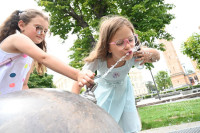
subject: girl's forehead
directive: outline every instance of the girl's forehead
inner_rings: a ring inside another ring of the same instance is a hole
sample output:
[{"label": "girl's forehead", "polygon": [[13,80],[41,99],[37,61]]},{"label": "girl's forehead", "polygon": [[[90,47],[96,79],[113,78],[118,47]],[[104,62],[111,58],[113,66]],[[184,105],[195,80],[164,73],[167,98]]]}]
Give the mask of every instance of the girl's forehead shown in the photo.
[{"label": "girl's forehead", "polygon": [[129,27],[125,25],[121,27],[120,27],[113,36],[115,38],[116,38],[120,39],[121,37],[121,39],[129,37],[129,36],[133,35],[132,29]]},{"label": "girl's forehead", "polygon": [[36,25],[40,25],[44,27],[44,28],[48,28],[49,24],[49,22],[47,20],[40,16],[37,16],[31,20],[30,23]]}]

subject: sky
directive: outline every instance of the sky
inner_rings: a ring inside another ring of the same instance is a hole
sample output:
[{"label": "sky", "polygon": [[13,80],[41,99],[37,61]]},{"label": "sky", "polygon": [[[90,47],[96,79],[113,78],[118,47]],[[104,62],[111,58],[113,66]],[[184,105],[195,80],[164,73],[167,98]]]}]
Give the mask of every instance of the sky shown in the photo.
[{"label": "sky", "polygon": [[[183,42],[187,40],[187,38],[191,36],[194,33],[200,33],[200,28],[199,30],[200,23],[200,19],[199,14],[200,10],[199,6],[200,4],[200,0],[165,0],[166,3],[174,4],[175,6],[175,8],[169,12],[175,15],[175,19],[171,21],[171,23],[170,24],[166,26],[166,30],[175,38],[172,42],[175,48],[179,59],[181,64],[185,66],[186,70],[194,70],[188,57],[187,56],[182,54],[181,51],[181,44],[183,44]],[[156,63],[154,63],[155,68],[152,71],[153,75],[155,75],[158,71],[163,70],[170,72],[166,66],[165,60],[162,53],[161,54],[161,60]],[[146,72],[147,74],[149,73],[147,72]]]},{"label": "sky", "polygon": [[[176,18],[172,20],[170,25],[166,26],[166,30],[174,37],[173,43],[181,63],[185,65],[186,69],[192,69],[191,64],[187,58],[187,57],[181,54],[180,49],[181,44],[185,41],[186,41],[189,36],[196,32],[199,33],[200,31],[199,27],[200,25],[200,19],[199,15],[200,11],[199,4],[200,6],[200,0],[165,0],[167,4],[168,3],[173,4],[176,6],[172,11],[171,9],[170,13],[174,14]],[[71,36],[66,40],[64,44],[62,44],[62,39],[61,39],[57,36],[47,36],[46,39],[47,43],[48,53],[52,54],[67,63],[69,63],[68,55],[70,55],[71,54],[67,51],[73,44],[75,36]],[[0,24],[15,10],[24,10],[29,8],[33,8],[37,9],[42,10],[42,7],[37,6],[37,3],[33,0],[2,0],[0,6]],[[155,75],[158,71],[163,70],[168,71],[162,52],[160,61],[154,63],[155,68],[152,71],[153,75]],[[151,79],[150,72],[148,71],[143,71],[143,72],[147,78],[145,79],[147,80]],[[60,76],[56,73],[48,69],[48,73],[49,73],[54,75],[54,79]]]}]

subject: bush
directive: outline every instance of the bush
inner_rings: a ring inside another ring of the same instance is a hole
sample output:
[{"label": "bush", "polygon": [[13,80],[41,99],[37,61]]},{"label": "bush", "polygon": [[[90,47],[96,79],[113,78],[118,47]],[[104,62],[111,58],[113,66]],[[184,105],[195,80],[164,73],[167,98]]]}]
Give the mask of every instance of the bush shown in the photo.
[{"label": "bush", "polygon": [[165,93],[169,93],[174,91],[168,91]]},{"label": "bush", "polygon": [[144,99],[149,98],[151,98],[151,95],[148,95],[144,96]]},{"label": "bush", "polygon": [[176,91],[187,89],[189,87],[183,87],[181,88],[177,88]]},{"label": "bush", "polygon": [[193,88],[193,89],[198,88],[200,88],[200,84],[196,84],[198,85],[194,85]]}]

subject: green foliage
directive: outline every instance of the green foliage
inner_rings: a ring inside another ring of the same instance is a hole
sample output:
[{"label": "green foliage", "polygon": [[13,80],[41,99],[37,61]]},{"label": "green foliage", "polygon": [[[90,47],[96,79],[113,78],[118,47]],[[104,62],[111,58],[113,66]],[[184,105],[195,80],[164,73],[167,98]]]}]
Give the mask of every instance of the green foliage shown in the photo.
[{"label": "green foliage", "polygon": [[180,91],[181,89],[181,91],[187,89],[189,87],[180,87],[182,88],[177,88],[176,91]]},{"label": "green foliage", "polygon": [[193,33],[192,36],[189,37],[186,42],[183,43],[181,47],[182,49],[183,54],[187,55],[189,57],[195,61],[197,61],[198,67],[199,69],[200,67],[200,44],[199,46],[200,42],[200,34],[196,33]]},{"label": "green foliage", "polygon": [[155,77],[155,81],[157,85],[159,91],[160,90],[164,90],[170,87],[171,86],[172,86],[171,78],[170,77],[166,71],[159,71]]},{"label": "green foliage", "polygon": [[150,92],[156,91],[156,88],[152,81],[147,81],[147,83],[145,84],[149,91]]},{"label": "green foliage", "polygon": [[84,88],[83,87],[80,91],[80,95],[81,94],[87,90]]},{"label": "green foliage", "polygon": [[[49,13],[51,17],[50,24],[50,31],[55,35],[59,35],[63,40],[67,39],[69,34],[77,34],[77,39],[74,44],[70,50],[74,52],[72,54],[70,57],[71,61],[70,65],[77,68],[81,68],[83,64],[83,58],[87,56],[95,44],[98,38],[98,27],[100,19],[103,16],[112,14],[113,15],[122,15],[127,17],[132,22],[141,41],[141,42],[148,41],[148,47],[156,48],[164,52],[163,44],[156,44],[155,41],[157,39],[165,39],[169,40],[173,39],[171,35],[165,31],[165,25],[170,24],[171,20],[174,19],[174,15],[168,13],[168,11],[172,9],[175,6],[171,4],[165,4],[163,0],[156,0],[152,1],[148,0],[141,0],[137,1],[129,0],[83,0],[72,0],[74,1],[66,0],[36,0],[39,6],[43,6],[45,10]],[[145,64],[149,67],[146,68],[152,67],[152,65]]]},{"label": "green foliage", "polygon": [[200,84],[196,84],[198,85],[194,85],[193,88],[193,89],[198,88],[200,88]]},{"label": "green foliage", "polygon": [[200,99],[193,99],[195,100],[191,100],[179,102],[165,104],[152,106],[147,106],[138,108],[138,111],[141,118],[142,124],[142,130],[150,129],[155,128],[168,126],[182,124],[180,123],[185,123],[197,121],[200,121],[200,117],[199,116],[200,112],[199,107],[200,109]]},{"label": "green foliage", "polygon": [[53,83],[53,75],[49,75],[46,73],[43,75],[42,76],[38,75],[36,71],[32,72],[34,73],[31,73],[28,83],[29,88],[56,88],[55,84],[54,86]]},{"label": "green foliage", "polygon": [[143,99],[151,98],[151,95],[147,95],[143,97],[145,98]]},{"label": "green foliage", "polygon": [[81,57],[85,57],[89,55],[87,54],[91,51],[90,50],[88,47],[88,43],[89,45],[91,41],[90,36],[93,36],[89,34],[90,32],[91,31],[87,28],[86,27],[83,31],[82,29],[82,36],[79,36],[77,40],[75,41],[74,46],[69,49],[72,51],[77,51],[73,53],[75,54],[70,55],[70,58],[73,59],[75,59],[70,62],[70,65],[76,68],[81,68],[84,64],[83,60],[80,60]]}]

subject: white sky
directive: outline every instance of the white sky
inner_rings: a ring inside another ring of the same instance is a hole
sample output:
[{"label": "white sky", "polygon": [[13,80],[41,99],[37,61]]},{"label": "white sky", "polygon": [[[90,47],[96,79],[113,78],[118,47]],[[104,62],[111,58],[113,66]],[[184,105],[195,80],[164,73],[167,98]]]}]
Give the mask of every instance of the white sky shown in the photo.
[{"label": "white sky", "polygon": [[[171,11],[171,13],[175,14],[176,19],[172,20],[171,24],[167,27],[168,32],[169,32],[176,38],[173,42],[174,46],[175,47],[181,63],[185,63],[186,69],[191,69],[190,63],[185,59],[186,57],[181,54],[180,50],[180,46],[188,37],[192,35],[192,33],[197,32],[199,33],[200,30],[198,28],[200,25],[200,19],[199,15],[200,11],[200,0],[164,0],[168,3],[174,3],[176,7]],[[37,6],[37,3],[33,0],[2,0],[0,6],[0,24],[15,10],[20,9],[18,10],[22,10],[30,8],[42,9],[43,8]],[[68,63],[69,59],[67,58],[69,54],[68,50],[72,45],[74,41],[74,36],[70,37],[66,42],[65,44],[60,43],[63,41],[57,37],[50,36],[52,37],[47,37],[46,39],[48,46],[48,53],[50,53],[58,57],[62,60]],[[162,53],[161,56],[162,57],[160,61],[156,63],[154,63],[155,67],[152,71],[154,75],[155,74],[160,70],[167,70],[167,69]],[[59,74],[55,74],[55,72],[49,71],[50,74],[54,74],[56,78]],[[145,75],[149,75],[150,79],[151,78],[150,74],[147,70]]]}]

